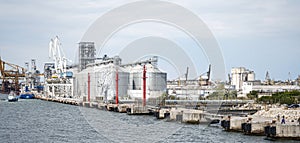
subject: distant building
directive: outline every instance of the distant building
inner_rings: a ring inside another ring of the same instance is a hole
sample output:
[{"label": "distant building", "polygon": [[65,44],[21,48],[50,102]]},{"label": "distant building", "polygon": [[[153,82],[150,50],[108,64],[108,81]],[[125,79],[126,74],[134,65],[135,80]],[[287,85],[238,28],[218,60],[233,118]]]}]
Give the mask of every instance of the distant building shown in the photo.
[{"label": "distant building", "polygon": [[255,75],[254,71],[251,71],[247,69],[244,67],[236,67],[231,69],[231,85],[234,86],[237,91],[241,91],[242,90],[243,82],[250,81],[255,81]]},{"label": "distant building", "polygon": [[245,96],[252,91],[258,91],[259,95],[259,97],[264,96],[268,96],[274,94],[272,93],[280,92],[296,90],[300,90],[300,87],[297,85],[283,85],[285,84],[277,85],[263,85],[258,82],[243,82],[242,91],[242,95],[239,96]]},{"label": "distant building", "polygon": [[298,75],[298,78],[296,80],[297,85],[300,86],[300,75]]}]

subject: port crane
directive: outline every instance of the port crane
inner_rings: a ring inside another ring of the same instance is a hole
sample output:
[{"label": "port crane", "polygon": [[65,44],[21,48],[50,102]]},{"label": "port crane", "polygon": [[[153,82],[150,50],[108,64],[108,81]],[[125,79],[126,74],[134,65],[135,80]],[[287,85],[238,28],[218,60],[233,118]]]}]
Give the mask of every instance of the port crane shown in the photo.
[{"label": "port crane", "polygon": [[[19,78],[21,77],[25,77],[25,75],[26,69],[20,66],[7,62],[3,61],[0,56],[0,70],[1,74],[2,84],[1,91],[7,93],[11,91],[9,90],[13,90],[17,92],[18,95],[20,87],[19,84]],[[8,82],[11,81],[11,83]]]},{"label": "port crane", "polygon": [[49,47],[49,58],[53,60],[54,62],[55,67],[54,69],[56,74],[59,74],[66,73],[67,66],[67,62],[70,62],[70,60],[65,57],[63,50],[62,50],[60,41],[57,35],[55,38],[50,40]]},{"label": "port crane", "polygon": [[67,62],[71,62],[70,60],[65,57],[65,56],[59,39],[57,35],[56,37],[50,40],[49,45],[49,58],[54,61],[50,63],[46,63],[44,66],[45,72],[44,70],[45,80],[45,95],[48,97],[56,98],[57,97],[73,97],[73,78],[72,80],[73,73],[69,71],[67,71]]},{"label": "port crane", "polygon": [[[207,72],[200,75],[199,81],[199,85],[202,86],[206,86],[210,85],[210,80],[211,76],[210,78],[211,74],[211,65],[209,65],[209,68]],[[207,76],[204,76],[205,75]]]}]

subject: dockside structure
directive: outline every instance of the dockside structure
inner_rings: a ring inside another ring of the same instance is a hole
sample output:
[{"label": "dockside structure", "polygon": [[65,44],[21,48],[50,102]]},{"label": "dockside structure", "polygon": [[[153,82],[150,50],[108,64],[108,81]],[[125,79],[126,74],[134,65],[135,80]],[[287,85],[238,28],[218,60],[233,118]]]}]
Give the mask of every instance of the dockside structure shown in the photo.
[{"label": "dockside structure", "polygon": [[[121,64],[121,58],[117,56],[110,58],[107,56],[105,56],[99,60],[95,60],[95,63],[87,64],[85,69],[75,74],[74,81],[74,93],[80,97],[84,100],[99,101],[109,102],[114,100],[116,97],[116,89],[118,89],[118,94],[119,99],[142,99],[143,95],[143,65],[146,69],[146,99],[152,98],[156,98],[160,96],[166,92],[167,84],[166,80],[167,78],[167,73],[163,72],[157,68],[157,56],[150,59],[129,64]],[[116,80],[116,74],[118,70],[118,80]],[[118,88],[116,87],[118,81]]]}]

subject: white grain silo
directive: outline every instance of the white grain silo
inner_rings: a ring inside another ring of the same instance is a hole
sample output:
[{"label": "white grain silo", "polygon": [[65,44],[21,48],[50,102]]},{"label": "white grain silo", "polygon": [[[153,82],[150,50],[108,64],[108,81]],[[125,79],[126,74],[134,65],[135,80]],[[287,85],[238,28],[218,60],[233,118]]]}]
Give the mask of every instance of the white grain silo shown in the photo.
[{"label": "white grain silo", "polygon": [[[90,99],[91,101],[100,100],[108,101],[109,100],[113,100],[116,95],[116,70],[118,69],[119,78],[118,83],[119,81],[119,97],[121,97],[127,95],[127,92],[129,80],[129,73],[123,68],[118,65],[114,64],[115,59],[111,59],[113,60],[102,61],[88,66],[87,68],[76,74],[75,81],[76,83],[75,92],[79,97],[83,97],[87,99],[88,95],[88,90],[90,90]],[[88,74],[90,77],[90,88],[88,88]]]},{"label": "white grain silo", "polygon": [[[155,98],[162,95],[166,91],[167,85],[166,81],[167,75],[165,72],[160,71],[157,67],[152,65],[153,64],[146,64],[146,98]],[[127,68],[130,73],[129,79],[130,81],[128,93],[128,95],[134,98],[142,98],[143,92],[143,71],[144,69],[142,65],[138,64],[131,67],[127,67]]]},{"label": "white grain silo", "polygon": [[147,90],[150,94],[150,98],[151,97],[155,98],[160,96],[165,92],[166,92],[167,85],[166,80],[167,82],[167,73],[161,71],[156,67],[151,64],[146,64],[147,78]]},{"label": "white grain silo", "polygon": [[96,75],[95,80],[96,84],[95,89],[96,90],[95,93],[96,96],[104,99],[105,101],[114,99],[116,95],[116,72],[118,69],[119,78],[118,83],[119,87],[118,85],[119,96],[120,98],[126,95],[127,95],[128,84],[129,82],[129,74],[124,68],[120,67],[119,66],[112,63],[105,65],[101,65],[95,69],[95,73]]}]

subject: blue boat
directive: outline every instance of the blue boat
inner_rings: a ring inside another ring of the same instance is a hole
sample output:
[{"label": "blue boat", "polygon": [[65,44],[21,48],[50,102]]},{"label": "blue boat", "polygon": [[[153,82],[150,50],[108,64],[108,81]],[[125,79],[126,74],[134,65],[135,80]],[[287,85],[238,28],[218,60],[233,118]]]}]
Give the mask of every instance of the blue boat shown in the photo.
[{"label": "blue boat", "polygon": [[28,86],[26,86],[25,89],[25,93],[21,93],[19,97],[21,99],[34,99],[35,98],[34,94],[29,91]]},{"label": "blue boat", "polygon": [[20,99],[34,99],[35,97],[33,93],[27,92],[28,93],[24,93],[19,96]]}]

